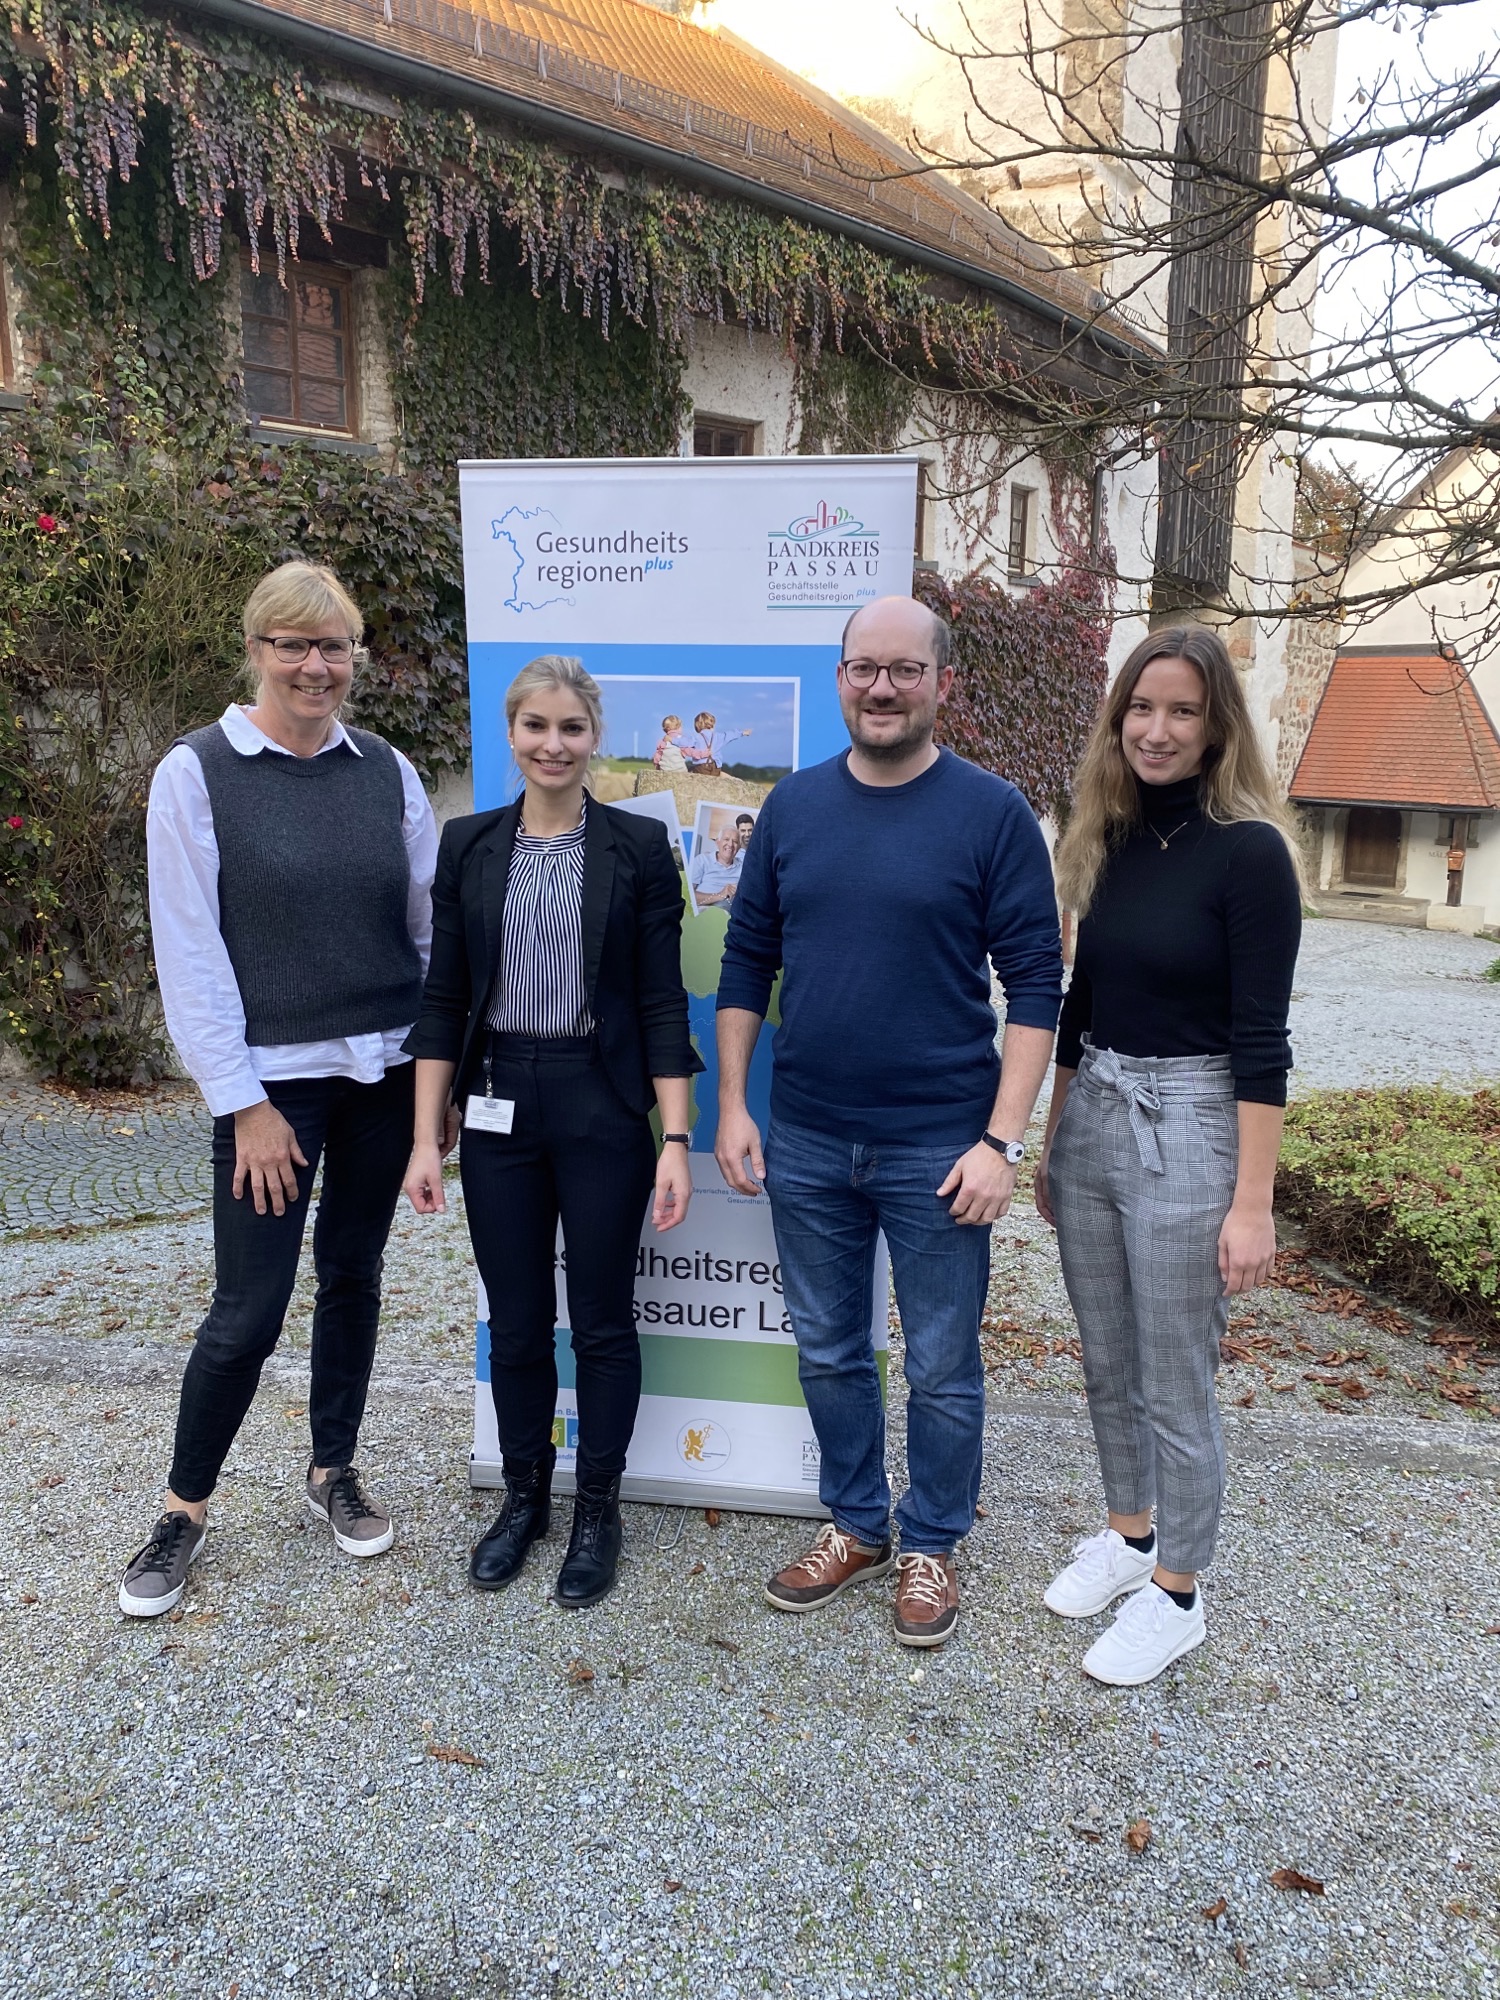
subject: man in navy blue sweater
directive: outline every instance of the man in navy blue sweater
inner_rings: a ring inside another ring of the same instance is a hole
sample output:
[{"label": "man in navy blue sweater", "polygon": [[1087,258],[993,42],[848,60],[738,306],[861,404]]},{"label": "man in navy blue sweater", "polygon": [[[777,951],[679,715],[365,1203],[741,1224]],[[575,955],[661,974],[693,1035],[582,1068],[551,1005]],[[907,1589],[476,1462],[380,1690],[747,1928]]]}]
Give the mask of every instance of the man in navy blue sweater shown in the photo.
[{"label": "man in navy blue sweater", "polygon": [[[832,1516],[807,1553],[769,1579],[766,1597],[778,1610],[808,1612],[893,1566],[884,1409],[871,1335],[875,1238],[885,1232],[906,1344],[909,1485],[893,1517],[900,1536],[894,1635],[907,1646],[940,1645],[957,1626],[959,1599],[953,1547],[973,1526],[980,1484],[984,1398],[979,1328],[988,1286],[990,1224],[1009,1209],[1028,1120],[1049,1059],[1061,995],[1060,938],[1049,858],[1035,816],[1014,786],[934,745],[935,718],[953,682],[948,625],[914,599],[889,597],[860,609],[847,625],[838,677],[850,751],[781,780],[765,803],[746,853],[727,936],[717,997],[720,1098],[716,1158],[731,1187],[769,1195],[802,1386],[821,1449],[820,1496]],[[748,1066],[778,971],[783,977],[766,1145],[746,1107]],[[1007,993],[1003,1061],[997,1061],[989,965]]]}]

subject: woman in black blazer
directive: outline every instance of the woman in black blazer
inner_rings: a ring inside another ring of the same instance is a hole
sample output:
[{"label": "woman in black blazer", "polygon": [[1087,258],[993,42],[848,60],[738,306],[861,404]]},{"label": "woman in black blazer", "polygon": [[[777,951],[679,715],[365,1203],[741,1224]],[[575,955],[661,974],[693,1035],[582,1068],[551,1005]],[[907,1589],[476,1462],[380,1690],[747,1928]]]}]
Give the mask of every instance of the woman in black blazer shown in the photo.
[{"label": "woman in black blazer", "polygon": [[[683,888],[664,827],[655,820],[612,810],[585,794],[584,777],[602,736],[601,692],[578,660],[546,655],[523,668],[505,697],[509,740],[526,789],[513,806],[449,822],[442,833],[433,892],[433,951],[420,1014],[405,1047],[416,1059],[416,1131],[405,1188],[418,1213],[441,1212],[443,1123],[451,1101],[463,1111],[461,1174],[474,1254],[488,1294],[491,1371],[507,1493],[502,1513],[473,1551],[469,1575],[479,1589],[509,1584],[549,1525],[555,1403],[555,1238],[562,1221],[578,1406],[577,1496],[571,1537],[553,1598],[576,1609],[613,1588],[621,1542],[619,1487],[638,1407],[642,1368],[632,1306],[639,1234],[654,1175],[653,1224],[662,1232],[685,1219],[692,1189],[688,1144],[692,1075],[703,1067],[691,1044],[680,961]],[[663,1145],[658,1161],[648,1118],[654,1104],[662,1113]]]}]

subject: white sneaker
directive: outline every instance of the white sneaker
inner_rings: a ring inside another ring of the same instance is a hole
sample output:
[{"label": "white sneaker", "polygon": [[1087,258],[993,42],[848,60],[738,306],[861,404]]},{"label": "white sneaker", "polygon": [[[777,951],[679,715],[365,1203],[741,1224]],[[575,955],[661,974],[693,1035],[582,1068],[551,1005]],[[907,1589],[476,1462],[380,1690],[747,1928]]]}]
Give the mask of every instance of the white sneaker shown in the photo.
[{"label": "white sneaker", "polygon": [[1151,1577],[1157,1560],[1155,1538],[1148,1552],[1136,1551],[1112,1527],[1078,1543],[1071,1562],[1054,1579],[1042,1596],[1045,1606],[1059,1616],[1074,1618],[1089,1617],[1106,1608],[1118,1595],[1139,1590]]},{"label": "white sneaker", "polygon": [[1200,1590],[1190,1610],[1183,1610],[1161,1588],[1150,1582],[1122,1606],[1109,1630],[1096,1641],[1081,1661],[1083,1671],[1099,1681],[1118,1686],[1136,1686],[1152,1681],[1175,1661],[1204,1642],[1206,1631]]}]

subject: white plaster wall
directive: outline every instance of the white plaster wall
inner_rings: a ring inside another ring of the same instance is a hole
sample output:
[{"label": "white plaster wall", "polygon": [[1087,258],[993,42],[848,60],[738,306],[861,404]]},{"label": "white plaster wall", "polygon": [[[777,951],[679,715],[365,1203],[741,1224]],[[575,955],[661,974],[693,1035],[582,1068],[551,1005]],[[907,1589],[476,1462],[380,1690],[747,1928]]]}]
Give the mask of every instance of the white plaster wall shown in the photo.
[{"label": "white plaster wall", "polygon": [[[795,450],[799,428],[795,392],[795,362],[779,338],[771,334],[705,322],[694,322],[682,386],[696,413],[757,425],[754,454],[776,456]],[[682,456],[692,455],[692,423],[690,418],[681,441]]]},{"label": "white plaster wall", "polygon": [[[1471,822],[1460,910],[1449,912],[1446,920],[1439,914],[1436,927],[1446,927],[1446,921],[1474,911],[1479,922],[1487,926],[1500,922],[1500,823],[1491,817]],[[1446,909],[1447,885],[1447,834],[1449,815],[1413,813],[1407,845],[1406,894],[1428,899],[1433,908],[1428,917],[1431,926],[1435,914]]]}]

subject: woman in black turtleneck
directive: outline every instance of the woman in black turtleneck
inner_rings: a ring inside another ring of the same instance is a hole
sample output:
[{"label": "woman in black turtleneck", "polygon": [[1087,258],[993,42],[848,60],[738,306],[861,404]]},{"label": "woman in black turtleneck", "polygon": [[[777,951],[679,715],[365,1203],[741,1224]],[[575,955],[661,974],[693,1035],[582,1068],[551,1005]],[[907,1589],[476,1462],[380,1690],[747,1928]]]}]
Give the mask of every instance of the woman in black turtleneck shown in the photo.
[{"label": "woman in black turtleneck", "polygon": [[1290,829],[1223,641],[1203,627],[1156,630],[1128,658],[1111,690],[1076,776],[1074,809],[1057,858],[1062,895],[1080,914],[1075,968],[1059,1026],[1056,1079],[1037,1185],[1039,1210],[1057,1229],[1064,1277],[1080,1328],[1085,1374],[1109,1523],[1082,1543],[1043,1598],[1060,1616],[1089,1617],[1126,1593],[1125,1606],[1081,1663],[1094,1678],[1122,1686],[1147,1682],[1206,1637],[1197,1577],[1212,1556],[1224,1486],[1224,1458],[1214,1384],[1229,1295],[1262,1283],[1275,1257],[1272,1194],[1291,1058],[1286,1020],[1300,932],[1300,888]]}]

